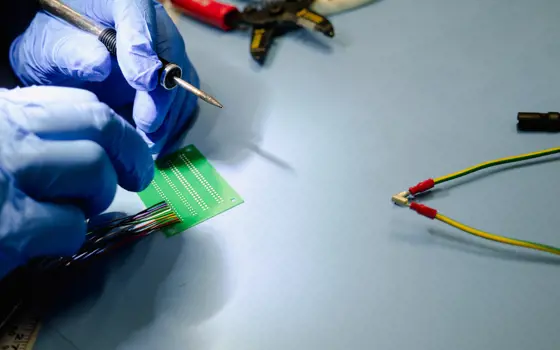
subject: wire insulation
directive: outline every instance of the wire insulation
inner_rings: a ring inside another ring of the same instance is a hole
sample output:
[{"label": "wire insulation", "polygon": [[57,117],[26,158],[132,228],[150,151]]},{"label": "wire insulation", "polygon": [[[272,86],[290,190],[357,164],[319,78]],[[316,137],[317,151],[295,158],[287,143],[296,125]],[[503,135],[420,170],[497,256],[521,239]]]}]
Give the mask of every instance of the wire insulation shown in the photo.
[{"label": "wire insulation", "polygon": [[44,271],[72,265],[78,262],[87,261],[93,257],[105,254],[132,243],[147,236],[156,231],[173,224],[180,222],[179,218],[176,214],[166,202],[160,202],[136,214],[104,222],[95,226],[89,227],[85,241],[80,250],[70,257],[50,257],[42,259],[36,262],[35,267]]},{"label": "wire insulation", "polygon": [[560,249],[555,247],[533,242],[515,239],[489,233],[466,225],[452,219],[439,213],[435,215],[435,219],[447,224],[458,229],[478,237],[484,238],[489,240],[511,245],[516,246],[548,252],[556,255],[560,255]]},{"label": "wire insulation", "polygon": [[[534,242],[515,239],[494,234],[477,229],[461,223],[446,216],[441,214],[436,210],[425,205],[414,202],[409,203],[408,198],[404,198],[404,203],[419,214],[427,217],[431,219],[436,219],[453,227],[478,237],[497,242],[515,246],[537,250],[557,255],[560,255],[560,248]],[[560,153],[560,146],[539,151],[501,158],[484,162],[456,172],[436,178],[423,181],[409,188],[408,194],[413,195],[426,191],[438,184],[459,178],[490,167],[528,160]]]},{"label": "wire insulation", "polygon": [[501,158],[484,162],[462,170],[443,176],[433,179],[434,183],[437,184],[452,180],[475,172],[481,170],[491,167],[499,165],[532,159],[550,155],[560,153],[560,147],[551,148],[543,150],[519,155]]}]

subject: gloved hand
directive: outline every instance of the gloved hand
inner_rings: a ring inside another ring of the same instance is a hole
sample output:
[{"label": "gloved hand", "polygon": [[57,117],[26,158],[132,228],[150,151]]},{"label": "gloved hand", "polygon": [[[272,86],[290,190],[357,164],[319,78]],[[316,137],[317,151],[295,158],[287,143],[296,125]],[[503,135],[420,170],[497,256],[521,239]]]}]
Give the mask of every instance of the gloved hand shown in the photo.
[{"label": "gloved hand", "polygon": [[117,29],[117,58],[111,57],[108,51],[93,34],[87,33],[45,13],[39,12],[26,31],[13,42],[10,51],[10,62],[18,78],[26,85],[52,85],[78,87],[94,92],[100,100],[116,110],[135,125],[154,153],[160,152],[163,146],[181,131],[196,107],[197,100],[194,95],[180,88],[169,91],[158,85],[158,70],[161,66],[157,54],[169,61],[178,64],[182,69],[185,80],[199,87],[199,79],[187,56],[183,39],[162,5],[153,0],[64,0],[65,4],[94,21]]},{"label": "gloved hand", "polygon": [[32,257],[54,255],[59,256],[72,255],[83,244],[86,231],[85,219],[101,213],[110,205],[116,192],[117,184],[130,191],[140,191],[148,186],[154,174],[154,163],[148,147],[132,126],[88,91],[61,87],[30,87],[20,89],[0,91],[0,279]]}]

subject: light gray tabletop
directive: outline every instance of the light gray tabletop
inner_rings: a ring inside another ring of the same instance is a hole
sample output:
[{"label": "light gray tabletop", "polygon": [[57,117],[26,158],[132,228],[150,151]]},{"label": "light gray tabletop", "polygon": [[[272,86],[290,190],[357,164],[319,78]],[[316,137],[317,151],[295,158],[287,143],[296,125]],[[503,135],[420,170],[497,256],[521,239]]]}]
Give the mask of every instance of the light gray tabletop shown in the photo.
[{"label": "light gray tabletop", "polygon": [[[249,56],[249,33],[223,33],[185,18],[180,23],[190,56],[200,74],[204,88],[224,102],[223,111],[202,103],[200,117],[184,143],[194,143],[245,200],[244,204],[173,238],[154,236],[108,267],[105,274],[91,283],[91,292],[60,312],[44,326],[36,349],[184,349],[195,350],[378,349],[391,350],[414,349],[446,350],[497,349],[520,350],[558,349],[558,311],[560,307],[560,260],[549,255],[488,242],[391,204],[391,195],[429,177],[441,176],[485,160],[558,146],[560,134],[519,134],[515,128],[517,111],[560,111],[560,2],[553,0],[384,0],[364,8],[332,17],[337,39],[318,38],[301,32],[279,39],[266,66],[258,69]],[[560,246],[557,199],[560,162],[552,161],[457,180],[422,200],[459,221],[496,233]],[[143,207],[136,194],[120,192],[110,210],[136,211]]]}]

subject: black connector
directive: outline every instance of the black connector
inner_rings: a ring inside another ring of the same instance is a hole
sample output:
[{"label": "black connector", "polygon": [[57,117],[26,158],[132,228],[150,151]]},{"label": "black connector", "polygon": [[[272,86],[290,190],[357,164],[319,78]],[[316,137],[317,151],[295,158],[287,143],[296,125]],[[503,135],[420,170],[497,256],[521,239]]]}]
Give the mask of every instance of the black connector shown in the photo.
[{"label": "black connector", "polygon": [[523,131],[537,131],[560,132],[560,112],[537,113],[539,112],[519,112],[517,118],[518,122],[517,126],[518,130]]}]

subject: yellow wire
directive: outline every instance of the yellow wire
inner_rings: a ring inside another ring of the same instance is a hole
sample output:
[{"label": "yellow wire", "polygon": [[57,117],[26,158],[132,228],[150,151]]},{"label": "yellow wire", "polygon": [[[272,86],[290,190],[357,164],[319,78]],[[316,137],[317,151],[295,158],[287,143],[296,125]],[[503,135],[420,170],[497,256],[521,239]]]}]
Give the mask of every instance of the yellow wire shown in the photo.
[{"label": "yellow wire", "polygon": [[458,229],[479,237],[498,242],[512,245],[526,248],[538,250],[558,255],[560,255],[560,249],[554,247],[541,244],[509,238],[493,234],[483,231],[474,228],[463,224],[456,221],[450,218],[438,213],[435,218],[436,219]]},{"label": "yellow wire", "polygon": [[433,179],[436,184],[448,180],[449,178],[453,178],[461,176],[467,173],[473,172],[496,164],[512,162],[529,158],[533,158],[541,156],[555,153],[560,152],[560,147],[556,147],[543,150],[519,155],[500,158],[484,162],[470,167],[447,175]]}]

